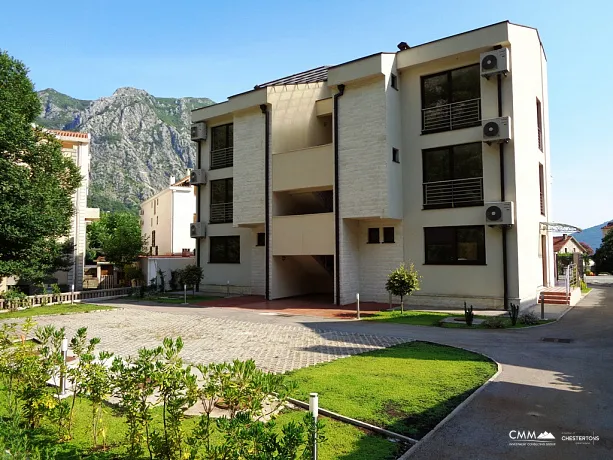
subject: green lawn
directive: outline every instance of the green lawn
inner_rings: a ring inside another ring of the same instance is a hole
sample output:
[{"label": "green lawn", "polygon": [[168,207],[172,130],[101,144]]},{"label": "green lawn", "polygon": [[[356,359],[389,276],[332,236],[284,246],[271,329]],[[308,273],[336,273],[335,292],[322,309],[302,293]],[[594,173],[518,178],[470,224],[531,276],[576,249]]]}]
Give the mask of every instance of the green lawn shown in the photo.
[{"label": "green lawn", "polygon": [[382,427],[415,438],[421,438],[451,411],[496,372],[497,366],[486,357],[460,349],[439,345],[420,342],[412,342],[294,371],[288,375],[298,383],[297,398],[306,402],[311,391],[319,393],[320,407]]},{"label": "green lawn", "polygon": [[[438,326],[448,328],[489,329],[481,325],[467,326],[465,322],[441,323],[441,321],[447,318],[463,318],[462,314],[452,314],[439,312],[421,311],[408,310],[403,313],[396,311],[385,311],[377,312],[368,316],[364,316],[362,319],[368,321],[373,321],[414,325],[421,326]],[[530,326],[519,322],[514,326],[511,325],[511,321],[508,315],[503,315],[503,321],[506,328],[520,328]],[[480,315],[475,315],[473,318],[484,319],[490,318],[488,316]],[[539,324],[545,324],[553,320],[543,320]]]},{"label": "green lawn", "polygon": [[[144,301],[151,301],[160,303],[177,304],[183,304],[185,300],[184,295],[164,294],[159,295],[147,297]],[[217,299],[221,297],[214,296],[192,295],[188,293],[187,298],[187,304]]]},{"label": "green lawn", "polygon": [[75,313],[85,313],[96,310],[112,310],[114,307],[99,305],[78,303],[74,304],[66,304],[52,305],[32,307],[24,310],[12,311],[8,311],[5,313],[0,313],[0,320],[14,318],[21,318],[46,315],[63,315]]}]

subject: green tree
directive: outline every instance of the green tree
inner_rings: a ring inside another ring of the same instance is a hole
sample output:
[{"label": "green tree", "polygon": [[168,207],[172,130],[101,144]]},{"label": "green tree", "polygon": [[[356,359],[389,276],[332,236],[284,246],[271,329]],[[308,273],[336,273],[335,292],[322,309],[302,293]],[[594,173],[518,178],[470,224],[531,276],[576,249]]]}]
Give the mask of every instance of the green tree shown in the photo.
[{"label": "green tree", "polygon": [[100,254],[104,255],[107,261],[122,266],[134,263],[143,252],[143,248],[147,243],[147,239],[141,235],[140,221],[138,216],[124,212],[122,213],[103,213],[100,220],[89,225],[87,229],[90,249],[96,249]]},{"label": "green tree", "polygon": [[14,276],[32,281],[38,281],[59,269],[68,268],[73,242],[61,240],[69,235],[74,207],[71,198],[81,182],[80,170],[72,159],[62,153],[61,145],[56,137],[32,125],[42,108],[24,64],[0,50],[0,277]]},{"label": "green tree", "polygon": [[405,296],[409,295],[414,291],[420,289],[420,276],[412,263],[407,267],[403,262],[399,267],[391,272],[388,276],[386,284],[386,290],[395,296],[399,296],[401,301],[401,312],[404,313],[404,307],[403,300]]},{"label": "green tree", "polygon": [[596,251],[593,257],[595,264],[594,268],[596,273],[606,272],[613,274],[613,231],[609,231],[605,236],[602,241],[601,245]]},{"label": "green tree", "polygon": [[196,286],[200,283],[204,276],[202,267],[195,265],[187,265],[181,270],[180,275],[180,283],[188,286],[192,286],[194,295],[195,293]]}]

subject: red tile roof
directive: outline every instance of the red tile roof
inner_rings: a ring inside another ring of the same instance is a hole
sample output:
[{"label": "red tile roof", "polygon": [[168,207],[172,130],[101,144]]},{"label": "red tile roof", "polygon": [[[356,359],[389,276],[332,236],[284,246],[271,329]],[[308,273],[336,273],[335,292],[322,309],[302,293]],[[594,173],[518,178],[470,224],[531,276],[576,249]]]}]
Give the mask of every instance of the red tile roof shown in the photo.
[{"label": "red tile roof", "polygon": [[59,136],[65,136],[88,139],[89,135],[88,133],[87,133],[68,131],[57,130],[53,129],[47,129],[48,132],[55,134]]},{"label": "red tile roof", "polygon": [[580,244],[585,250],[588,255],[593,255],[595,252],[592,247],[588,244],[584,242],[579,242]]},{"label": "red tile roof", "polygon": [[[553,237],[553,244],[554,252],[559,252],[568,241],[572,240],[581,248],[590,255],[594,253],[593,249],[588,245],[584,245],[584,243],[580,243],[571,236],[569,235],[565,235],[561,236],[557,236]],[[591,254],[590,252],[591,249]]]}]

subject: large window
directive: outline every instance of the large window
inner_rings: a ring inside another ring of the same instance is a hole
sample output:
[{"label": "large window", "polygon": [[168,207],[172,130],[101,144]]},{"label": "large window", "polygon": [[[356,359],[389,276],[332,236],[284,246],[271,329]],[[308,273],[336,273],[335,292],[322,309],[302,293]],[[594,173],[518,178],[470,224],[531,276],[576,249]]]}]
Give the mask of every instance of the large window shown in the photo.
[{"label": "large window", "polygon": [[240,236],[216,236],[212,237],[209,237],[210,243],[210,254],[209,263],[240,263]]},{"label": "large window", "polygon": [[485,226],[462,226],[460,227],[430,227],[424,228],[425,244],[425,264],[454,265],[485,265],[486,261],[485,252]]},{"label": "large window", "polygon": [[225,125],[216,126],[211,128],[211,162],[210,169],[218,169],[233,166],[233,124],[227,124]]},{"label": "large window", "polygon": [[421,77],[422,105],[422,132],[427,133],[457,129],[480,125],[481,116],[480,95],[480,64],[476,64],[428,76]]},{"label": "large window", "polygon": [[233,220],[233,181],[232,177],[227,179],[215,180],[210,182],[211,197],[210,212],[210,223],[231,223]]},{"label": "large window", "polygon": [[483,176],[482,153],[482,142],[467,144],[457,145],[425,150],[422,152],[423,166],[423,199],[424,209],[473,206],[483,206]]}]

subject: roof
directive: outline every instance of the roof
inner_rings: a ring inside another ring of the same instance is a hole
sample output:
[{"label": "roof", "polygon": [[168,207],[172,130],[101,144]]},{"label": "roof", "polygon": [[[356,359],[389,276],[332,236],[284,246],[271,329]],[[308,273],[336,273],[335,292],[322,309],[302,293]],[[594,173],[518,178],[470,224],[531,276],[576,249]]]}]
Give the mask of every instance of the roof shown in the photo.
[{"label": "roof", "polygon": [[581,246],[585,249],[585,252],[589,255],[593,255],[595,252],[592,247],[588,244],[584,242],[579,242]]},{"label": "roof", "polygon": [[565,235],[561,236],[557,236],[553,237],[553,244],[554,252],[559,252],[563,248],[565,244],[571,240],[579,247],[585,252],[588,252],[587,248],[583,247],[582,244],[577,241],[573,236],[569,235]]},{"label": "roof", "polygon": [[270,86],[292,85],[327,81],[328,75],[328,70],[329,66],[322,66],[295,74],[261,84],[256,85],[254,89],[258,89]]},{"label": "roof", "polygon": [[170,185],[173,186],[188,186],[190,185],[189,181],[190,177],[190,175],[188,175],[186,176],[172,184]]},{"label": "roof", "polygon": [[47,131],[58,136],[69,137],[73,137],[87,139],[89,138],[89,133],[78,132],[70,131],[65,131],[52,129],[48,129],[45,131]]}]

